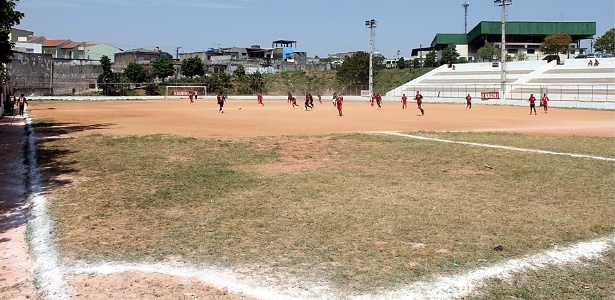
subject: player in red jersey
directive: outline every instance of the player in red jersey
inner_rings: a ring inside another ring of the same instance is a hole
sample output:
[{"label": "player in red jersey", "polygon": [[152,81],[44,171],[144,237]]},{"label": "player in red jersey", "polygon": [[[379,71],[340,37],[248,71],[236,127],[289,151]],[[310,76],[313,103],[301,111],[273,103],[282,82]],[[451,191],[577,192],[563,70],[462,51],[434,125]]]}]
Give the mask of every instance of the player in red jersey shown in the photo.
[{"label": "player in red jersey", "polygon": [[264,105],[263,100],[263,96],[261,92],[260,91],[257,95],[257,100],[259,105],[260,103],[263,107]]},{"label": "player in red jersey", "polygon": [[320,92],[317,94],[317,95],[319,103],[322,104],[322,96]]},{"label": "player in red jersey", "polygon": [[376,97],[376,104],[378,105],[378,109],[381,109],[382,99],[381,95],[378,92],[375,97]]},{"label": "player in red jersey", "polygon": [[305,96],[304,106],[306,111],[309,109],[307,108],[311,108],[309,100],[309,95],[306,91]]},{"label": "player in red jersey", "polygon": [[532,115],[532,110],[533,110],[535,115],[537,115],[536,109],[535,108],[535,104],[536,98],[531,94],[529,99],[528,100],[530,104],[530,115]]},{"label": "player in red jersey", "polygon": [[194,95],[193,92],[189,92],[189,99],[191,104],[194,103],[193,99]]},{"label": "player in red jersey", "polygon": [[296,98],[293,96],[292,95],[290,100],[293,107],[294,110],[295,108],[295,106],[299,106],[296,101]]},{"label": "player in red jersey", "polygon": [[291,93],[289,91],[288,93],[288,97],[287,97],[289,105],[290,103],[291,105],[293,97]]},{"label": "player in red jersey", "polygon": [[222,91],[217,96],[217,100],[219,107],[219,113],[224,113],[223,108],[224,104],[226,100],[226,98]]},{"label": "player in red jersey", "polygon": [[542,99],[542,103],[543,109],[545,114],[548,114],[548,105],[549,97],[545,94],[547,93],[544,93]]},{"label": "player in red jersey", "polygon": [[314,108],[313,99],[313,95],[312,97],[311,93],[308,93],[309,106],[313,109]]},{"label": "player in red jersey", "polygon": [[402,105],[402,109],[406,109],[407,107],[407,98],[405,94],[403,94],[401,99]]},{"label": "player in red jersey", "polygon": [[471,102],[472,98],[469,93],[466,97],[466,101],[467,105],[466,106],[466,110],[469,109],[471,109],[472,105]]},{"label": "player in red jersey", "polygon": [[24,115],[24,109],[28,104],[28,102],[26,98],[23,93],[22,93],[18,99],[17,102],[19,110],[19,115],[22,116]]},{"label": "player in red jersey", "polygon": [[422,107],[422,101],[423,97],[420,93],[418,90],[415,95],[414,100],[416,100],[418,109],[421,111],[421,115],[424,115],[424,109]]},{"label": "player in red jersey", "polygon": [[343,101],[343,97],[340,92],[340,94],[338,94],[335,101],[336,103],[337,108],[339,115],[339,116],[343,116],[342,109]]},{"label": "player in red jersey", "polygon": [[374,105],[375,99],[376,97],[374,93],[372,93],[370,101],[371,106],[373,107]]}]

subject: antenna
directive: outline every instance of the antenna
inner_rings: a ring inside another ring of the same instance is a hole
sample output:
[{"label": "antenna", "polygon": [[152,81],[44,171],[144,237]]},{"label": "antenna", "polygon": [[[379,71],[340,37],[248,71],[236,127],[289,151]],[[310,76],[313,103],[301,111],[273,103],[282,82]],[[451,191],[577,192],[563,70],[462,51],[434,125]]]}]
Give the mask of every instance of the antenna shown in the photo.
[{"label": "antenna", "polygon": [[467,24],[468,12],[469,2],[465,1],[466,2],[462,3],[462,8],[463,6],[465,14],[464,17],[464,34],[467,34]]}]

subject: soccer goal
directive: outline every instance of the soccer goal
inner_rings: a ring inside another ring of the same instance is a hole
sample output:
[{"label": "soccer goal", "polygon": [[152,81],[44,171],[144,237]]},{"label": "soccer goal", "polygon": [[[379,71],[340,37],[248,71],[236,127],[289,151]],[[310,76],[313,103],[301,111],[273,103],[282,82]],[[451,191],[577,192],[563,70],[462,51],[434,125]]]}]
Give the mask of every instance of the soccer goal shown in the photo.
[{"label": "soccer goal", "polygon": [[192,93],[196,96],[207,96],[207,87],[205,86],[166,86],[165,92],[165,96],[164,98],[166,99],[171,96],[183,96],[187,97],[191,93]]}]

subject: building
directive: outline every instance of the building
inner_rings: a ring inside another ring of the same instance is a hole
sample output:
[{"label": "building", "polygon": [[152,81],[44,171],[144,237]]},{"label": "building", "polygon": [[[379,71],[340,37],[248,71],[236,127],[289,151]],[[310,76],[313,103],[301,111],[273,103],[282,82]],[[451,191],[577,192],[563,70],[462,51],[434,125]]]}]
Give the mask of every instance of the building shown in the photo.
[{"label": "building", "polygon": [[[574,56],[585,53],[586,49],[580,47],[581,40],[593,39],[596,32],[596,22],[519,22],[513,21],[506,23],[506,47],[507,55],[514,57],[519,54],[525,54],[527,60],[540,60],[547,53],[542,53],[538,50],[545,37],[556,32],[563,32],[569,34],[572,39],[569,55]],[[501,42],[502,26],[501,22],[482,21],[466,34],[450,34],[438,33],[432,41],[430,47],[412,49],[412,57],[424,57],[427,52],[435,50],[438,54],[450,44],[454,45],[461,58],[465,58],[470,62],[479,60],[478,51],[486,42],[492,43],[501,49]]]},{"label": "building", "polygon": [[114,67],[122,69],[127,67],[130,62],[135,62],[148,65],[158,59],[162,58],[162,52],[158,49],[150,49],[138,48],[119,52],[114,55]]}]

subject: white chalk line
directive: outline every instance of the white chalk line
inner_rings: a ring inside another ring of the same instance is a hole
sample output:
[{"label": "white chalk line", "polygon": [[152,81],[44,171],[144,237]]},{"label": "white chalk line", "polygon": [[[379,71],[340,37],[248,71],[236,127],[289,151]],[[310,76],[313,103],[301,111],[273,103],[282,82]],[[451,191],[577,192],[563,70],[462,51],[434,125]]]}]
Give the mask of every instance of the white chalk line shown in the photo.
[{"label": "white chalk line", "polygon": [[396,132],[382,131],[384,132],[372,132],[378,134],[382,134],[416,139],[432,141],[465,145],[484,147],[491,148],[508,150],[526,152],[538,153],[542,154],[557,155],[568,156],[578,158],[585,158],[598,160],[611,161],[615,161],[615,158],[588,155],[584,154],[567,153],[536,149],[521,148],[517,147],[498,145],[480,143],[460,141],[449,140],[437,138],[426,137],[417,135],[407,134]]},{"label": "white chalk line", "polygon": [[[538,268],[551,264],[560,264],[577,262],[584,258],[595,258],[613,247],[613,237],[609,237],[581,243],[559,250],[554,250],[525,258],[508,260],[502,263],[456,275],[437,278],[433,280],[417,282],[393,291],[382,294],[353,296],[349,295],[341,295],[335,292],[325,282],[307,282],[291,276],[283,275],[284,283],[276,281],[273,288],[262,284],[273,279],[244,276],[231,270],[180,266],[162,263],[149,263],[135,264],[118,262],[114,263],[110,262],[94,264],[86,262],[81,265],[67,266],[63,264],[52,240],[53,222],[48,214],[47,201],[41,185],[41,176],[37,168],[36,145],[30,118],[27,118],[28,133],[29,187],[31,194],[29,200],[32,204],[32,218],[29,223],[29,240],[32,256],[36,264],[36,278],[47,299],[72,299],[74,295],[64,277],[71,274],[98,274],[105,275],[132,271],[148,273],[157,273],[184,278],[191,278],[220,289],[225,288],[230,292],[243,294],[262,299],[443,299],[460,298],[471,293],[482,282],[491,278],[504,278],[516,272]],[[382,133],[431,140],[439,140],[435,139],[386,132]],[[515,148],[486,145],[504,149]],[[473,145],[476,143],[454,142]]]}]

